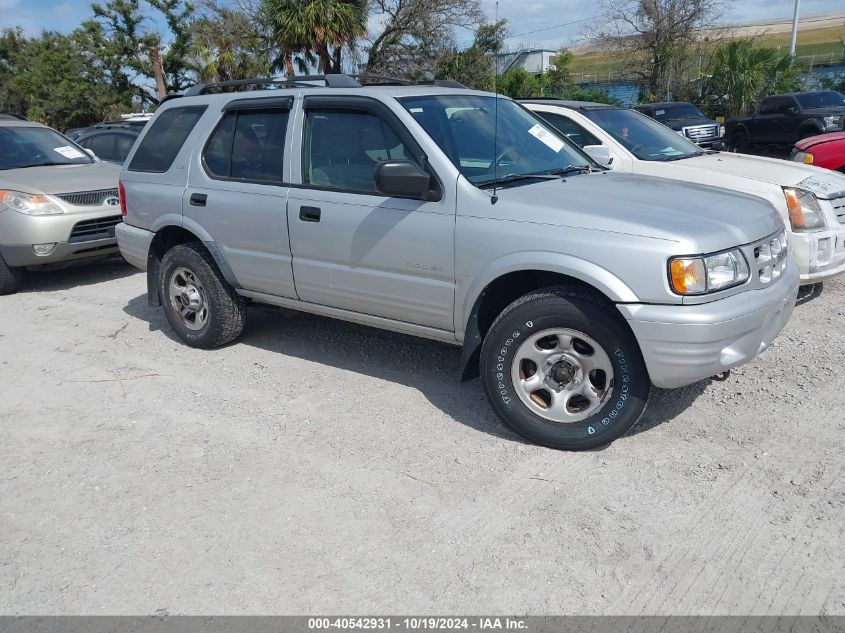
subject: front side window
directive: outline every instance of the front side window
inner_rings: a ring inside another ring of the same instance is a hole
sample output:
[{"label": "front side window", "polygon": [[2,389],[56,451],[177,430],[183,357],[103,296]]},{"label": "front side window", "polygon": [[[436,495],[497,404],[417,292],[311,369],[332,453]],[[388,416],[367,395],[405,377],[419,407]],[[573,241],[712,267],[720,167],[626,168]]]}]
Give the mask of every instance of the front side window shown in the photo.
[{"label": "front side window", "polygon": [[96,156],[102,160],[111,161],[118,160],[115,150],[115,142],[116,134],[108,133],[106,134],[98,134],[83,140],[80,144],[84,147],[93,151]]},{"label": "front side window", "polygon": [[206,169],[211,177],[261,183],[277,184],[283,182],[283,159],[285,140],[289,114],[288,110],[252,110],[227,113],[211,136],[206,146],[203,157]]},{"label": "front side window", "polygon": [[315,110],[308,110],[306,115],[303,180],[306,184],[366,192],[376,192],[374,172],[379,162],[389,160],[413,160],[412,154],[392,129],[381,117],[365,111],[353,110]]},{"label": "front side window", "polygon": [[129,165],[129,170],[134,171],[161,173],[168,171],[172,165],[183,144],[205,110],[207,106],[188,106],[171,108],[160,114],[154,121],[144,137],[133,158]]},{"label": "front side window", "polygon": [[676,160],[700,155],[704,152],[696,145],[669,128],[635,111],[616,108],[585,110],[584,115],[605,131],[637,158],[648,161],[661,161]]},{"label": "front side window", "polygon": [[546,125],[512,100],[496,97],[456,95],[430,96],[406,97],[398,99],[464,176],[476,185],[483,186],[505,178],[554,173],[573,168],[587,169],[591,163],[575,147],[564,141],[559,133]]},{"label": "front side window", "polygon": [[762,101],[759,107],[758,113],[761,115],[767,115],[776,113],[777,109],[778,100],[773,98],[769,98]]},{"label": "front side window", "polygon": [[803,108],[807,109],[831,107],[845,107],[845,95],[839,92],[833,91],[823,91],[797,95],[796,97]]},{"label": "front side window", "polygon": [[535,111],[537,115],[551,125],[577,145],[582,148],[587,145],[600,145],[602,142],[585,129],[567,117],[563,115],[541,111]]},{"label": "front side window", "polygon": [[89,164],[94,161],[84,150],[64,136],[49,128],[32,126],[0,126],[0,170],[56,165]]}]

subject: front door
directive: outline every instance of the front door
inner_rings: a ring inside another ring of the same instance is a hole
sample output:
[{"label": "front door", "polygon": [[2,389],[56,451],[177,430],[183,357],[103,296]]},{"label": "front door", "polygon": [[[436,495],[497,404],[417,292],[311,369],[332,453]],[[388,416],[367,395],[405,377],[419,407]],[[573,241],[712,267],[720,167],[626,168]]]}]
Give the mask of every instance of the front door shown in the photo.
[{"label": "front door", "polygon": [[438,201],[389,197],[375,190],[374,167],[382,160],[412,160],[422,165],[422,152],[401,122],[383,103],[362,97],[306,97],[304,109],[301,186],[292,186],[288,203],[288,214],[296,291],[302,301],[449,331],[453,330],[454,275],[454,186],[447,192],[432,173],[432,186],[440,191]]},{"label": "front door", "polygon": [[265,99],[260,103],[261,109],[256,109],[256,100],[235,102],[227,108],[199,157],[194,159],[183,201],[183,213],[188,227],[193,222],[210,234],[241,286],[246,289],[283,297],[295,298],[286,213],[288,186],[283,184],[284,150],[291,102],[289,98],[275,102]]}]

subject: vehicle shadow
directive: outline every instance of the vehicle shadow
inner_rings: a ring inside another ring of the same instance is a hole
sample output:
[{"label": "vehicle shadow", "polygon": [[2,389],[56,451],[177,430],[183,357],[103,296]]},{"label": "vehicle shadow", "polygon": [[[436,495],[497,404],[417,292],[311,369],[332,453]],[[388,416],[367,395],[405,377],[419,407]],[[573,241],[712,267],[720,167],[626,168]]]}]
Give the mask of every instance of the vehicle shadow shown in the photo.
[{"label": "vehicle shadow", "polygon": [[123,278],[136,274],[141,274],[139,270],[131,266],[119,257],[111,257],[92,261],[74,262],[65,267],[57,268],[46,268],[35,271],[26,270],[21,293],[52,292],[83,286],[94,285],[105,281]]},{"label": "vehicle shadow", "polygon": [[[435,406],[455,420],[474,429],[514,442],[527,443],[503,425],[488,403],[478,379],[460,383],[461,349],[446,344],[324,317],[266,306],[255,305],[250,307],[248,325],[241,339],[236,343],[341,369],[404,385],[418,390]],[[705,382],[675,391],[654,390],[652,402],[641,421],[630,433],[643,432],[673,419],[689,406],[707,388]],[[145,294],[129,301],[123,310],[128,315],[148,322],[150,331],[160,331],[174,341],[180,341],[171,329],[162,310],[148,305]]]}]

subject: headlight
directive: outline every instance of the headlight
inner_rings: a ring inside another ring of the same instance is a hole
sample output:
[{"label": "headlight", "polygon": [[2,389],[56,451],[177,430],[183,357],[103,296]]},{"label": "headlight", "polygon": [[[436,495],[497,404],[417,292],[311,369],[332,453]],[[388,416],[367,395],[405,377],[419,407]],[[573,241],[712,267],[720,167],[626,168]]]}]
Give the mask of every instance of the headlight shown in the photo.
[{"label": "headlight", "polygon": [[725,136],[725,127],[724,125],[720,125],[719,128],[719,136],[720,138],[724,138]]},{"label": "headlight", "polygon": [[750,272],[748,264],[740,248],[701,257],[682,257],[672,258],[669,263],[670,283],[675,292],[682,295],[695,295],[715,292],[741,284],[748,280]]},{"label": "headlight", "polygon": [[25,214],[35,216],[56,215],[64,213],[63,209],[42,195],[30,194],[14,191],[4,190],[0,190],[0,210],[7,208]]},{"label": "headlight", "polygon": [[823,117],[824,125],[826,129],[839,129],[842,125],[842,117],[838,116],[827,116]]},{"label": "headlight", "polygon": [[814,194],[805,190],[794,188],[784,188],[784,193],[786,200],[792,229],[796,231],[811,231],[824,229],[826,225],[823,213]]},{"label": "headlight", "polygon": [[793,151],[790,157],[792,161],[800,162],[807,164],[813,164],[814,160],[813,154],[801,151]]}]

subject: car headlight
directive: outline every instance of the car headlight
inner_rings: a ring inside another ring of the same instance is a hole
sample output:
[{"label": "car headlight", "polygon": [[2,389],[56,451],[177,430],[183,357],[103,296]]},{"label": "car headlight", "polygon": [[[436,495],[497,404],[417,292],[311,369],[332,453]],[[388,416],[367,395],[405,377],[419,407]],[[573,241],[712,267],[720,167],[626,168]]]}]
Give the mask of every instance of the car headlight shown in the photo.
[{"label": "car headlight", "polygon": [[63,209],[42,195],[5,190],[0,190],[0,210],[7,208],[20,213],[35,216],[39,216],[56,215],[64,213]]},{"label": "car headlight", "polygon": [[783,188],[787,204],[791,226],[794,231],[812,231],[824,229],[826,224],[823,213],[814,194],[805,190],[794,188]]},{"label": "car headlight", "polygon": [[724,138],[725,136],[725,127],[724,125],[720,125],[719,128],[719,136],[720,138]]},{"label": "car headlight", "polygon": [[826,129],[838,129],[842,127],[842,117],[838,116],[827,116],[823,117],[824,125]]},{"label": "car headlight", "polygon": [[800,151],[793,151],[790,158],[793,161],[799,162],[807,164],[814,164],[814,155],[811,153]]},{"label": "car headlight", "polygon": [[670,285],[675,292],[682,295],[699,295],[723,290],[743,283],[749,279],[750,273],[749,266],[741,250],[737,248],[727,251],[710,255],[691,257],[676,257],[669,260],[669,269]]}]

